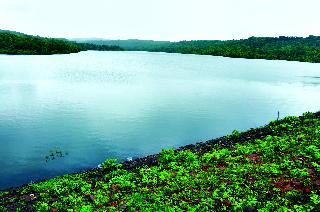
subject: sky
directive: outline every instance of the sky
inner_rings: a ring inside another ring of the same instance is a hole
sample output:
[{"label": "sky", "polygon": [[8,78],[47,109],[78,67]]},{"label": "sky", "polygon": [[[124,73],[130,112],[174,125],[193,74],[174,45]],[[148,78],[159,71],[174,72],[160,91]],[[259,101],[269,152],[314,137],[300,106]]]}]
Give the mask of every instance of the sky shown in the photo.
[{"label": "sky", "polygon": [[29,34],[49,37],[68,38],[94,38],[117,39],[144,39],[177,41],[182,40],[222,40],[246,38],[252,36],[297,36],[320,35],[319,21],[320,17],[320,0],[314,0],[0,0],[0,29],[12,30]]}]

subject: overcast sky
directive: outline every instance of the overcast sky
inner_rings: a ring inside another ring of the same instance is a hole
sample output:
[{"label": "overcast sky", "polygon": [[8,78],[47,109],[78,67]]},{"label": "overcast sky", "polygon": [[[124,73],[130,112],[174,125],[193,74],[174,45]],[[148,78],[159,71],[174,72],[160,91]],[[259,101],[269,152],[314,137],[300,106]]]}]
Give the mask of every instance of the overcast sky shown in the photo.
[{"label": "overcast sky", "polygon": [[130,39],[128,38],[163,40],[230,39],[246,38],[252,36],[275,36],[284,35],[297,36],[320,35],[320,0],[191,0],[0,0],[0,29],[13,30],[30,34],[51,37],[81,38]]}]

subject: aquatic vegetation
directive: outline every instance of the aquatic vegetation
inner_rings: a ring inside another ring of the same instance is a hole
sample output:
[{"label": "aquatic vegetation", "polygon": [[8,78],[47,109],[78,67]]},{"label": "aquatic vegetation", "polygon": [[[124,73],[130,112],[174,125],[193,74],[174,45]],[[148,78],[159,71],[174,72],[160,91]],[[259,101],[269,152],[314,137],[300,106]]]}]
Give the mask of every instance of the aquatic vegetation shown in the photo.
[{"label": "aquatic vegetation", "polygon": [[108,160],[102,164],[100,169],[96,169],[81,173],[63,176],[11,190],[0,192],[1,211],[20,209],[24,211],[36,210],[41,211],[60,211],[61,209],[73,211],[134,211],[138,210],[167,211],[204,211],[251,210],[272,211],[276,210],[291,211],[308,211],[320,209],[320,113],[306,113],[300,117],[287,117],[281,120],[274,121],[264,127],[250,130],[242,133],[234,131],[231,135],[207,142],[174,149],[164,150],[157,155],[118,164],[115,160]]},{"label": "aquatic vegetation", "polygon": [[69,153],[65,151],[65,152],[61,150],[58,148],[52,150],[51,151],[50,149],[49,154],[47,154],[44,158],[46,162],[48,162],[52,160],[59,159],[57,158],[62,158],[68,155]]}]

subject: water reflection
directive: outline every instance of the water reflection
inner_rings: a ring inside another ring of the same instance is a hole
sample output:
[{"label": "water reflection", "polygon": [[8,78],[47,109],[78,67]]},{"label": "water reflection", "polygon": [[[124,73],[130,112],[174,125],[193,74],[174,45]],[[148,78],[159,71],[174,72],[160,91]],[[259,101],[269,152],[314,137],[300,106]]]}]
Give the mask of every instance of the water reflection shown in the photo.
[{"label": "water reflection", "polygon": [[320,64],[278,61],[236,59],[207,56],[138,52],[99,52],[90,51],[77,54],[44,56],[0,56],[0,172],[0,188],[15,186],[45,178],[95,167],[107,158],[114,158],[124,160],[158,152],[163,148],[176,147],[209,139],[231,133],[235,128],[239,131],[262,125],[277,117],[277,112],[280,111],[280,118],[289,115],[299,115],[304,112],[320,110],[319,86]]},{"label": "water reflection", "polygon": [[306,78],[311,78],[320,79],[320,76],[302,76]]},{"label": "water reflection", "polygon": [[303,84],[313,86],[319,86],[320,84],[320,77],[318,76],[303,76],[304,80],[303,79]]}]

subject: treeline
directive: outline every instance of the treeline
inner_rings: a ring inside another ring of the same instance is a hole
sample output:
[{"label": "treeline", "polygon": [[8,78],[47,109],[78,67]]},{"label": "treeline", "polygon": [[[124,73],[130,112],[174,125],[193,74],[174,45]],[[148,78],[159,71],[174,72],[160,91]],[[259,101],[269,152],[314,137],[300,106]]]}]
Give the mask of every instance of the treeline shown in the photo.
[{"label": "treeline", "polygon": [[251,37],[247,39],[222,41],[216,40],[182,41],[178,42],[155,41],[123,40],[92,40],[80,41],[85,42],[93,43],[98,45],[115,44],[129,51],[150,51],[174,53],[195,54],[221,56],[236,58],[263,59],[299,61],[306,62],[320,62],[320,36],[310,36],[306,38],[298,37],[289,37],[282,36],[278,37]]},{"label": "treeline", "polygon": [[320,62],[320,37],[316,36],[310,36],[306,38],[294,37],[284,37],[282,36],[277,38],[261,37],[251,37],[247,39],[240,40],[220,41],[184,41],[173,43],[166,47],[153,50],[157,51],[172,52],[176,53],[209,55],[230,57],[235,58],[263,59],[296,61],[307,62]]},{"label": "treeline", "polygon": [[122,40],[113,40],[85,39],[75,39],[74,41],[78,43],[89,43],[97,45],[108,45],[119,46],[127,51],[154,51],[155,49],[159,49],[165,47],[166,47],[172,43],[168,41],[163,41],[143,40],[134,39]]},{"label": "treeline", "polygon": [[6,31],[0,30],[0,54],[16,54],[39,55],[61,54],[76,53],[81,51],[90,50],[99,50],[103,51],[116,50],[122,50],[120,47],[116,46],[96,45],[92,44],[79,44],[75,42],[69,41],[65,39],[59,39],[47,38],[36,36],[32,36],[16,32]]},{"label": "treeline", "polygon": [[114,45],[97,45],[89,43],[78,43],[76,44],[82,48],[82,50],[88,50],[105,51],[120,51],[124,50],[124,49],[118,46]]},{"label": "treeline", "polygon": [[87,50],[110,51],[119,51],[123,50],[132,51],[149,51],[174,53],[195,54],[221,56],[237,58],[262,59],[298,61],[305,62],[320,62],[320,36],[310,36],[306,38],[298,37],[287,37],[283,36],[277,37],[251,37],[247,39],[222,41],[216,40],[181,41],[179,42],[140,40],[133,39],[129,40],[92,40],[80,39],[72,41],[61,39],[45,38],[37,36],[32,36],[17,32],[7,31],[0,30],[0,54],[58,54],[75,53]]}]

